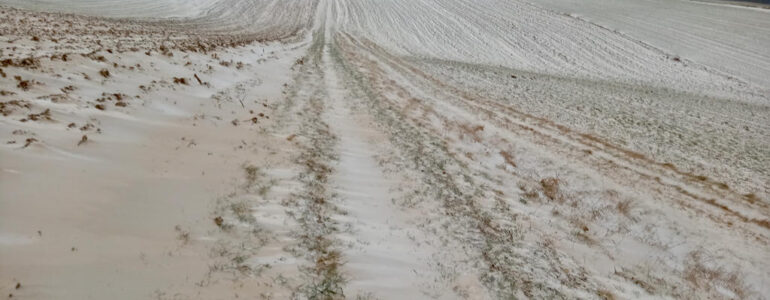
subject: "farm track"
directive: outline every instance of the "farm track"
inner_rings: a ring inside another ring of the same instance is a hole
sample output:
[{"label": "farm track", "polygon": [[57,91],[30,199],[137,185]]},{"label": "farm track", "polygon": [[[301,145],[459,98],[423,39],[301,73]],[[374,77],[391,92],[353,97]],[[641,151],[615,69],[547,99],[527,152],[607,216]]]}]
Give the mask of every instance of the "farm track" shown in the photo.
[{"label": "farm track", "polygon": [[[184,121],[209,126],[214,136],[227,128],[241,131],[226,143],[223,165],[240,158],[248,162],[226,172],[233,191],[217,198],[198,231],[176,227],[186,246],[191,235],[201,235],[200,244],[209,252],[208,273],[194,275],[196,288],[176,295],[205,295],[216,288],[236,286],[238,293],[266,298],[321,299],[391,299],[395,298],[484,299],[746,298],[763,299],[770,276],[770,205],[767,201],[770,155],[767,90],[679,57],[601,26],[518,1],[352,1],[342,0],[249,2],[224,0],[210,7],[198,2],[192,17],[112,20],[72,15],[41,14],[42,18],[63,18],[106,27],[129,24],[149,37],[128,44],[168,56],[152,62],[192,65],[184,59],[205,61],[196,70],[206,78],[216,60],[234,81],[197,82],[211,97],[192,109],[203,111]],[[121,43],[88,37],[82,57],[96,57],[108,50],[135,52]],[[33,47],[36,59],[59,59],[79,42],[71,40],[60,46]],[[141,89],[147,98],[174,95],[177,85],[166,91],[153,83]],[[264,85],[282,86],[272,99],[261,100]],[[238,61],[247,57],[260,64],[274,62],[276,66],[262,69]],[[280,69],[289,81],[279,83],[266,75]],[[20,36],[21,27],[7,23],[2,32]],[[27,69],[14,59],[11,66],[33,75],[37,67]],[[9,20],[37,13],[13,10]],[[146,2],[136,13],[159,8]],[[201,33],[189,31],[193,27],[209,28]],[[747,49],[747,63],[757,56]]]},{"label": "farm track", "polygon": [[[378,135],[388,136],[389,142],[380,142],[381,147],[392,147],[388,159],[378,156],[388,178],[401,178],[401,208],[407,217],[413,209],[441,212],[416,223],[416,227],[436,235],[441,243],[464,249],[456,252],[438,251],[432,257],[441,257],[431,272],[441,286],[454,286],[455,296],[520,297],[580,297],[601,296],[634,278],[636,287],[650,292],[671,291],[669,285],[650,288],[668,280],[683,283],[674,267],[667,272],[642,279],[637,270],[651,266],[616,266],[611,279],[598,275],[599,271],[578,262],[578,257],[556,251],[551,239],[536,241],[528,239],[543,235],[585,243],[607,257],[596,260],[610,260],[627,255],[617,250],[622,235],[632,233],[638,242],[659,249],[676,240],[669,231],[692,238],[705,233],[680,228],[676,219],[693,214],[706,218],[698,220],[726,230],[719,234],[728,236],[738,232],[753,243],[745,252],[730,249],[732,263],[737,265],[743,256],[758,254],[756,247],[767,247],[767,205],[751,196],[734,191],[726,183],[678,169],[675,165],[654,160],[645,155],[541,117],[518,110],[515,106],[466,90],[429,73],[442,61],[407,59],[390,53],[370,40],[344,31],[344,27],[332,21],[343,19],[345,2],[326,2],[319,5],[328,9],[320,19],[325,25],[315,31],[316,41],[303,62],[321,77],[310,81],[323,83],[323,87],[301,84],[301,89],[315,89],[307,103],[322,102],[301,111],[314,111],[314,115],[335,115],[319,126],[329,140],[342,141],[349,147],[362,137],[349,130],[351,119],[366,119]],[[530,201],[552,206],[550,221],[534,218],[532,210],[520,204]],[[343,191],[333,207],[352,202],[366,203],[370,198]],[[347,150],[338,147],[326,164],[348,166]],[[699,247],[718,248],[718,244],[705,243],[691,249],[691,256],[667,257],[668,263],[685,265]],[[366,181],[368,186],[388,186],[392,180],[371,173]],[[560,234],[536,229],[563,218]],[[641,215],[647,215],[665,229],[651,231]],[[526,154],[538,153],[532,158],[522,158],[512,152],[526,144]],[[329,167],[331,176],[341,176],[352,171]],[[538,162],[531,166],[517,167],[517,160]],[[469,274],[477,279],[466,282],[459,280]],[[522,228],[533,224],[535,232],[525,232]],[[345,262],[346,250],[339,250],[340,259]],[[333,215],[323,217],[334,221],[334,209],[326,209]],[[633,205],[633,212],[624,211],[624,205]],[[442,262],[451,261],[455,268],[447,268]],[[353,107],[359,116],[352,117],[349,107]],[[460,65],[484,70],[486,66]],[[366,227],[368,221],[361,219],[358,226]],[[606,232],[594,235],[592,227]],[[341,233],[327,232],[324,236],[337,236]],[[513,74],[521,71],[498,69]],[[627,227],[646,228],[637,232]],[[416,189],[413,180],[422,181]],[[672,212],[661,207],[677,208]],[[424,291],[425,295],[442,295]]]}]

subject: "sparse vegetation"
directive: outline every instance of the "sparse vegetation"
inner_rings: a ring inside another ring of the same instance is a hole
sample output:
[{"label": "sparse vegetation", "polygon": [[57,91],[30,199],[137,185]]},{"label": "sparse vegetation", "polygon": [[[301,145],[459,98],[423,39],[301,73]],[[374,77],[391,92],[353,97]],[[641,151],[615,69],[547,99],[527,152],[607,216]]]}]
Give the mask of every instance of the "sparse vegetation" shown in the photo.
[{"label": "sparse vegetation", "polygon": [[35,83],[34,81],[28,80],[23,80],[21,76],[15,76],[15,78],[17,82],[17,88],[18,88],[24,91],[28,91]]},{"label": "sparse vegetation", "polygon": [[618,212],[625,216],[630,218],[631,216],[632,203],[631,200],[624,200],[617,202],[616,207],[618,211]]},{"label": "sparse vegetation", "polygon": [[514,168],[518,167],[517,166],[516,164],[513,156],[509,151],[501,150],[499,153],[503,158],[505,162],[505,163]]},{"label": "sparse vegetation", "polygon": [[4,116],[8,116],[15,112],[18,109],[22,109],[29,110],[31,109],[31,105],[29,102],[21,100],[10,100],[12,101],[0,102],[0,113]]},{"label": "sparse vegetation", "polygon": [[35,114],[29,114],[27,117],[28,120],[35,121],[43,120],[52,121],[50,109],[47,109],[42,112]]},{"label": "sparse vegetation", "polygon": [[88,139],[87,135],[83,135],[79,142],[78,142],[77,146],[80,146],[88,142]]},{"label": "sparse vegetation", "polygon": [[[266,291],[258,296],[318,299],[375,298],[374,293],[353,294],[347,285],[361,286],[360,266],[406,272],[381,286],[409,285],[427,298],[569,299],[574,298],[751,298],[764,289],[750,275],[760,273],[770,221],[760,213],[769,208],[761,185],[765,155],[760,139],[766,132],[761,104],[766,97],[749,84],[717,85],[718,97],[701,86],[666,86],[672,74],[683,74],[688,83],[707,78],[727,80],[709,68],[693,68],[684,60],[621,39],[605,38],[612,30],[593,31],[570,15],[551,20],[569,31],[578,30],[574,45],[590,44],[603,53],[600,72],[587,79],[582,72],[597,71],[583,64],[597,57],[556,47],[565,37],[548,38],[546,48],[506,47],[502,50],[548,52],[540,58],[515,52],[514,59],[494,58],[495,47],[465,60],[467,42],[450,47],[428,45],[426,52],[408,48],[413,39],[367,37],[367,30],[329,17],[306,44],[304,26],[291,33],[270,25],[245,35],[204,27],[189,29],[186,18],[152,22],[21,11],[6,7],[0,14],[8,24],[0,29],[4,44],[0,75],[12,77],[0,91],[0,119],[6,127],[2,148],[11,160],[0,172],[9,178],[9,189],[25,178],[46,179],[18,166],[44,159],[79,170],[92,161],[106,161],[125,170],[71,173],[94,190],[80,195],[61,194],[73,208],[90,210],[91,199],[110,194],[140,175],[156,181],[132,204],[158,220],[166,216],[143,205],[161,198],[162,207],[182,208],[159,227],[168,247],[155,252],[174,257],[173,268],[192,257],[209,268],[207,274],[189,274],[202,298],[218,284],[245,298],[244,292]],[[61,245],[47,224],[32,224],[22,234],[65,252],[71,244]],[[423,45],[446,38],[441,32],[422,38],[435,24],[412,37]],[[195,295],[163,290],[153,294],[162,299]],[[81,259],[100,250],[83,247],[83,251],[63,254]],[[491,25],[507,17],[492,13],[478,22]],[[187,183],[195,189],[170,197],[170,191]],[[504,30],[519,32],[526,23],[508,22]],[[533,32],[527,42],[544,43],[542,32]],[[378,255],[404,257],[403,261],[384,259],[360,260]],[[139,255],[149,270],[163,264]],[[740,118],[726,118],[720,113],[751,111]],[[646,67],[650,64],[665,66],[658,77]],[[607,47],[606,41],[625,43],[637,48]],[[18,298],[37,285],[27,281]],[[282,36],[280,42],[263,42],[265,36]],[[487,46],[504,46],[509,40],[497,39]],[[528,17],[545,18],[552,12],[545,10]],[[103,225],[105,218],[92,218],[95,227]],[[126,159],[141,158],[135,166],[126,165]],[[481,36],[488,26],[474,26]],[[742,247],[719,244],[727,239]],[[484,12],[484,4],[468,13]],[[322,14],[326,7],[307,9]],[[741,105],[729,104],[740,97]]]},{"label": "sparse vegetation", "polygon": [[182,77],[175,77],[174,76],[173,81],[175,84],[188,85],[187,79]]},{"label": "sparse vegetation", "polygon": [[711,290],[722,289],[728,290],[740,299],[746,299],[749,295],[742,278],[735,272],[727,271],[721,267],[708,266],[710,259],[706,258],[702,252],[698,251],[692,251],[688,256],[686,267],[683,273],[684,279],[699,289],[707,289]]},{"label": "sparse vegetation", "polygon": [[552,200],[560,200],[559,193],[559,186],[560,182],[558,178],[549,177],[541,180],[540,182],[542,189],[543,187],[543,192],[545,196]]},{"label": "sparse vegetation", "polygon": [[230,209],[239,221],[246,223],[252,224],[256,222],[256,218],[252,214],[251,209],[248,204],[248,203],[244,201],[234,203],[230,204]]},{"label": "sparse vegetation", "polygon": [[23,147],[21,148],[26,148],[33,144],[33,143],[38,142],[38,140],[34,138],[27,138]]},{"label": "sparse vegetation", "polygon": [[245,165],[244,164],[243,169],[245,173],[247,184],[248,186],[252,186],[257,183],[260,179],[264,177],[264,172],[263,174],[259,167],[252,165]]}]

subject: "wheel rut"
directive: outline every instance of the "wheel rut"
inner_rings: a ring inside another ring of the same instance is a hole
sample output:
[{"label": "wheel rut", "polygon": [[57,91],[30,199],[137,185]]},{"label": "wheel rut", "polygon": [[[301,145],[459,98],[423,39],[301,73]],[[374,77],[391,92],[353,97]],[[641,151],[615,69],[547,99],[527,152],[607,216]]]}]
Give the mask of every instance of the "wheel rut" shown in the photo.
[{"label": "wheel rut", "polygon": [[385,295],[404,299],[424,296],[417,283],[421,282],[422,274],[428,271],[429,249],[419,247],[410,237],[414,229],[401,209],[392,200],[397,197],[392,191],[397,183],[387,178],[375,158],[377,152],[376,145],[382,145],[383,137],[365,123],[366,115],[355,115],[345,102],[345,94],[344,87],[336,73],[329,51],[330,44],[326,44],[322,60],[326,87],[328,92],[329,108],[325,116],[332,132],[340,138],[337,146],[338,160],[332,180],[334,190],[339,194],[340,206],[347,214],[338,218],[351,226],[348,231],[340,233],[339,239],[350,247],[342,251],[346,260],[345,269],[351,278],[347,285],[351,295]]}]

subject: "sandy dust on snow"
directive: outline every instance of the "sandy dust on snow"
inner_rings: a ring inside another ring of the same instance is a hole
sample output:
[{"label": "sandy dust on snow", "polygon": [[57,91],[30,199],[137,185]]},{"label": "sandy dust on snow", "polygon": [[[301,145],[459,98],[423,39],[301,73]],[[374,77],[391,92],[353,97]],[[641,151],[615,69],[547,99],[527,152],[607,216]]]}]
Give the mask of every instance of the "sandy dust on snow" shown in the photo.
[{"label": "sandy dust on snow", "polygon": [[[190,2],[138,0],[119,8],[114,2],[73,0],[70,6],[55,6],[52,1],[4,1],[19,8],[86,14],[48,13],[1,7],[0,162],[0,292],[36,299],[139,298],[177,299],[434,298],[446,299],[553,298],[764,298],[768,293],[770,209],[768,202],[768,90],[758,83],[763,76],[761,27],[755,40],[721,36],[710,30],[717,21],[726,30],[751,31],[749,23],[765,21],[757,10],[733,10],[723,22],[699,16],[713,14],[712,9],[683,2],[665,4],[684,8],[667,12],[687,19],[687,26],[647,26],[638,18],[599,13],[589,5],[572,15],[572,6],[544,1],[345,1],[227,0]],[[613,1],[613,11],[655,9],[640,3]],[[703,44],[733,56],[714,61],[709,53],[690,52]],[[683,36],[669,48],[660,46],[673,36]],[[745,72],[741,65],[757,66]]]}]

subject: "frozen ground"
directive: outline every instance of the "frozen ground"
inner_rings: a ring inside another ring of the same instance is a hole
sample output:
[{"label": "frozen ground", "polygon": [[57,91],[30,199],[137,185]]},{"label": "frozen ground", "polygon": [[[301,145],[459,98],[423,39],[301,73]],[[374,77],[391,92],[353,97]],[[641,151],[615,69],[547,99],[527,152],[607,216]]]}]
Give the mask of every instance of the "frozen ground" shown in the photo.
[{"label": "frozen ground", "polygon": [[0,292],[14,298],[51,299],[254,299],[420,299],[596,298],[765,299],[770,292],[770,95],[766,54],[768,10],[682,1],[601,1],[340,0],[282,0],[134,1],[2,1],[0,16]]}]

